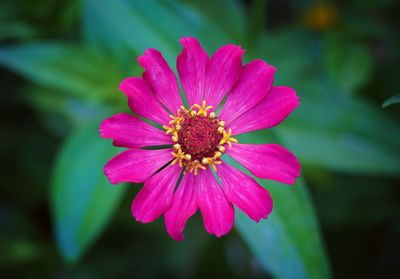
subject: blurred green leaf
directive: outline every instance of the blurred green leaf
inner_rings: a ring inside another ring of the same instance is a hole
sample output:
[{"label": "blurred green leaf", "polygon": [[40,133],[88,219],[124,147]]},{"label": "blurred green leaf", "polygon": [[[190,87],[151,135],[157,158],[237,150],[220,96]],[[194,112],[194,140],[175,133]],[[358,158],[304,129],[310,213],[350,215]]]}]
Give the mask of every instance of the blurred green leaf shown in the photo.
[{"label": "blurred green leaf", "polygon": [[[221,0],[217,1],[213,0],[205,0],[201,1],[193,0],[181,0],[181,2],[187,3],[195,8],[202,13],[205,18],[209,19],[212,24],[219,27],[236,42],[243,43],[245,36],[246,17],[245,8],[241,1],[233,0]],[[221,16],[221,14],[225,14],[230,16]],[[205,36],[202,36],[202,39],[208,39],[203,37]],[[229,43],[233,43],[232,41]]]},{"label": "blurred green leaf", "polygon": [[33,37],[36,33],[34,29],[29,25],[21,21],[17,21],[10,20],[6,21],[2,21],[0,27],[0,40],[9,39],[28,39]]},{"label": "blurred green leaf", "polygon": [[343,95],[336,95],[322,83],[317,81],[308,81],[297,88],[301,98],[301,104],[296,110],[284,123],[273,130],[280,136],[281,140],[295,152],[303,163],[318,167],[327,168],[343,171],[370,174],[381,174],[400,175],[400,130],[398,124],[383,114],[383,112],[370,105],[362,99]]},{"label": "blurred green leaf", "polygon": [[262,0],[251,0],[250,3],[248,21],[249,21],[247,31],[248,29],[248,33],[247,37],[253,44],[252,39],[258,37],[258,35],[262,33],[266,30],[267,18],[267,7],[268,1]]},{"label": "blurred green leaf", "polygon": [[[32,86],[32,88],[28,88],[24,90],[24,96],[21,100],[26,103],[26,105],[34,108],[40,112],[40,116],[42,121],[49,130],[60,136],[67,136],[75,126],[90,122],[110,112],[111,108],[108,104],[102,105],[86,102],[74,96],[62,94],[56,91],[37,86]],[[123,98],[121,98],[122,103]]]},{"label": "blurred green leaf", "polygon": [[300,178],[295,186],[291,186],[283,185],[275,182],[258,180],[272,195],[274,203],[274,208],[268,219],[264,220],[257,224],[250,219],[243,213],[238,211],[236,222],[236,226],[251,249],[257,259],[266,270],[270,272],[277,278],[330,278],[329,269],[323,246],[320,237],[319,230],[305,183]]},{"label": "blurred green leaf", "polygon": [[288,29],[283,29],[278,32],[270,32],[267,34],[262,34],[256,42],[250,53],[252,59],[259,58],[263,59],[268,63],[278,68],[278,70],[274,77],[274,85],[287,85],[292,86],[295,84],[301,84],[303,79],[310,76],[314,76],[314,71],[316,55],[314,38],[308,33],[303,30],[295,28],[290,28]]},{"label": "blurred green leaf", "polygon": [[384,174],[395,175],[400,175],[400,163],[398,151],[383,146],[371,140],[346,131],[337,132],[308,129],[304,129],[293,127],[279,130],[279,134],[284,142],[298,155],[301,161],[305,164],[317,167],[328,168],[340,171],[362,173],[370,175]]},{"label": "blurred green leaf", "polygon": [[[135,9],[139,10],[142,14],[146,15],[146,19],[152,23],[155,29],[166,37],[172,44],[176,44],[178,47],[171,62],[175,63],[177,54],[182,49],[179,43],[179,39],[184,36],[193,36],[197,37],[205,48],[217,48],[226,43],[232,43],[232,39],[227,34],[218,23],[209,20],[208,16],[197,9],[175,0],[168,0],[162,1],[154,0],[150,0],[145,3],[141,1],[131,1]],[[164,18],[161,22],[160,18]],[[227,5],[228,7],[232,5]]]},{"label": "blurred green leaf", "polygon": [[[224,42],[229,42],[230,38],[223,32],[219,26],[214,24],[196,10],[188,5],[180,4],[175,1],[157,1],[153,0],[145,1],[134,1],[124,0],[108,1],[99,6],[97,1],[91,0],[86,0],[84,7],[84,34],[87,40],[93,45],[99,48],[107,48],[113,50],[120,56],[124,52],[123,57],[127,57],[134,52],[135,56],[141,54],[146,48],[155,48],[161,51],[166,59],[171,65],[175,64],[176,57],[180,50],[179,39],[183,36],[194,36],[198,37],[205,47],[215,47],[219,46]],[[100,30],[98,26],[104,26]]]},{"label": "blurred green leaf", "polygon": [[371,55],[368,50],[364,45],[354,43],[339,36],[333,35],[327,36],[325,50],[325,66],[328,74],[335,86],[342,92],[349,94],[355,94],[357,89],[365,83],[371,75],[372,69],[372,64]]},{"label": "blurred green leaf", "polygon": [[22,75],[26,78],[40,85],[51,89],[55,89],[59,92],[81,98],[87,101],[96,103],[105,99],[115,98],[117,90],[121,75],[114,61],[108,57],[99,54],[81,46],[64,43],[42,42],[44,43],[30,43],[19,46],[13,46],[0,48],[0,64]]},{"label": "blurred green leaf", "polygon": [[[150,47],[161,49],[167,57],[173,57],[173,50],[177,46],[170,43],[160,32],[154,29],[151,22],[146,20],[146,15],[140,13],[132,6],[130,2],[125,0],[107,1],[98,6],[98,1],[92,0],[84,0],[84,35],[88,42],[99,48],[108,48],[117,52],[129,49],[130,52],[136,52],[136,55],[141,52]],[[97,27],[102,26],[102,28]]]},{"label": "blurred green leaf", "polygon": [[[271,193],[274,204],[273,210],[268,219],[262,221],[258,224],[255,223],[244,214],[240,212],[237,217],[236,226],[250,247],[256,257],[265,269],[272,273],[277,278],[329,278],[330,276],[328,264],[311,200],[308,194],[305,182],[300,177],[294,186],[284,185],[276,182],[259,179],[256,180]],[[247,143],[256,143],[277,142],[271,134],[266,135],[264,130],[257,133],[259,134],[251,133],[238,136],[240,142]],[[225,158],[236,167],[248,173],[244,168],[230,158]],[[297,157],[300,154],[295,153]]]},{"label": "blurred green leaf", "polygon": [[62,147],[55,163],[51,193],[51,201],[54,223],[58,245],[65,259],[74,263],[102,233],[123,196],[127,187],[123,185],[113,186],[109,184],[103,173],[103,166],[112,155],[112,145],[107,141],[99,138],[98,132],[99,122],[94,122],[83,126],[69,137]]},{"label": "blurred green leaf", "polygon": [[[287,120],[273,130],[287,146],[293,150],[304,164],[321,168],[328,168],[341,171],[372,174],[381,174],[400,175],[400,132],[399,125],[379,110],[360,97],[355,97],[348,94],[339,94],[353,89],[333,85],[321,72],[322,65],[318,63],[321,53],[315,40],[310,34],[300,31],[296,32],[292,30],[286,30],[260,38],[255,52],[278,68],[275,85],[286,85],[294,87],[301,99],[301,104]],[[296,48],[291,47],[295,42]],[[258,136],[262,138],[264,134]]]},{"label": "blurred green leaf", "polygon": [[400,94],[397,94],[393,96],[386,100],[385,101],[382,105],[383,108],[390,106],[394,104],[399,104],[400,102]]}]

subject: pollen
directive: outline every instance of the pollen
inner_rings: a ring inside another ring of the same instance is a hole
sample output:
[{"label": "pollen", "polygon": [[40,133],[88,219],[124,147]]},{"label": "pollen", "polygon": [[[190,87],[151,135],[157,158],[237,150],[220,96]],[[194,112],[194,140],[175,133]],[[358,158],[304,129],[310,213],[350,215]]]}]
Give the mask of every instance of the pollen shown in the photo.
[{"label": "pollen", "polygon": [[183,105],[178,109],[176,115],[170,115],[171,119],[168,125],[163,126],[167,134],[171,136],[174,143],[173,150],[171,154],[174,158],[171,164],[176,164],[185,169],[184,173],[191,172],[197,175],[200,170],[205,170],[210,167],[217,172],[217,166],[222,163],[221,158],[226,149],[232,147],[232,142],[238,142],[232,135],[232,129],[226,130],[224,121],[219,120],[215,112],[208,112],[214,107],[207,105],[205,100],[201,105],[196,104],[187,109]]}]

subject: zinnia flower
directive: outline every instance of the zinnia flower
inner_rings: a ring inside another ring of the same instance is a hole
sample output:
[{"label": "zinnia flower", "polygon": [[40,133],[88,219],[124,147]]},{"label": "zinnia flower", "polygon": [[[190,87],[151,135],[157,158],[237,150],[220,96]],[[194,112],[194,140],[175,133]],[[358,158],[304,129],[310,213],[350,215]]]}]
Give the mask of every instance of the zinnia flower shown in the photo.
[{"label": "zinnia flower", "polygon": [[[113,139],[113,145],[128,148],[105,164],[104,172],[112,184],[124,182],[144,183],[143,187],[132,202],[131,211],[137,221],[145,223],[151,222],[164,214],[166,229],[174,240],[184,240],[183,231],[187,220],[199,209],[202,215],[206,231],[219,237],[228,233],[234,224],[234,204],[256,222],[262,218],[267,218],[272,209],[272,200],[267,190],[262,187],[251,177],[222,160],[224,154],[231,157],[242,165],[256,177],[273,180],[292,185],[300,172],[300,164],[292,153],[277,144],[248,144],[238,143],[234,136],[251,131],[273,127],[285,119],[300,104],[294,89],[282,86],[273,86],[275,68],[261,60],[254,60],[243,66],[242,59],[244,52],[239,46],[227,45],[218,49],[210,58],[195,38],[187,37],[180,39],[183,48],[182,52],[177,58],[177,70],[189,106],[183,105],[178,82],[175,75],[159,51],[149,48],[137,60],[144,69],[143,77],[133,77],[123,80],[119,89],[126,94],[130,108],[137,116],[124,113],[117,114],[103,121],[100,128],[101,137]],[[159,125],[152,125],[142,119],[143,117]],[[217,109],[226,98],[220,110]]]}]

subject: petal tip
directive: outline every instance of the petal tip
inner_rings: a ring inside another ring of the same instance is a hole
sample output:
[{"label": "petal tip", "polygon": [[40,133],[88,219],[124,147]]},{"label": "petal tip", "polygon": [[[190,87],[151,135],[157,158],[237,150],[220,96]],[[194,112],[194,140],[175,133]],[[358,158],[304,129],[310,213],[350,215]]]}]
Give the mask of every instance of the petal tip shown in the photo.
[{"label": "petal tip", "polygon": [[149,57],[157,56],[161,56],[161,52],[156,49],[153,48],[149,48],[145,50],[143,54],[137,57],[137,61],[140,65],[142,68],[146,68],[148,65],[149,59],[152,59]]},{"label": "petal tip", "polygon": [[136,221],[141,223],[144,224],[149,223],[153,221],[155,220],[153,220],[148,218],[138,209],[133,201],[131,205],[131,215],[134,217]]},{"label": "petal tip", "polygon": [[116,180],[111,171],[108,169],[107,165],[106,165],[103,170],[104,175],[105,175],[110,183],[110,184],[114,185],[119,184],[120,181]]},{"label": "petal tip", "polygon": [[232,44],[228,44],[219,48],[215,53],[233,53],[239,58],[241,58],[244,54],[247,51],[244,49],[239,45]]},{"label": "petal tip", "polygon": [[187,45],[185,44],[191,43],[200,44],[198,40],[195,37],[191,36],[186,36],[182,37],[179,41],[184,48]]},{"label": "petal tip", "polygon": [[182,232],[173,231],[167,230],[168,235],[174,240],[178,242],[180,242],[184,240],[185,240],[185,238]]},{"label": "petal tip", "polygon": [[135,87],[135,83],[137,82],[141,82],[143,81],[141,78],[137,77],[126,77],[128,78],[124,78],[120,84],[119,83],[118,89],[122,92],[127,95],[130,87]]}]

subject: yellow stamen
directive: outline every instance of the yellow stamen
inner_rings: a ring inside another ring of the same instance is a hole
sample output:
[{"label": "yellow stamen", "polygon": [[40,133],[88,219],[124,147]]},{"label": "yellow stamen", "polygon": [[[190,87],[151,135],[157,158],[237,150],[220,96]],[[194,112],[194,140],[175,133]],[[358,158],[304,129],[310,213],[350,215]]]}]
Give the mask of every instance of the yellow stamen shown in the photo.
[{"label": "yellow stamen", "polygon": [[198,109],[197,114],[198,115],[203,115],[201,116],[207,117],[207,113],[208,113],[207,111],[212,108],[214,107],[212,106],[208,106],[207,107],[206,102],[204,99],[201,106],[197,104],[193,105],[192,107],[196,108]]},{"label": "yellow stamen", "polygon": [[221,157],[222,155],[222,153],[218,151],[216,152],[215,153],[213,158],[216,159]]},{"label": "yellow stamen", "polygon": [[174,132],[174,127],[169,127],[165,125],[161,126],[166,130],[166,134],[170,134]]},{"label": "yellow stamen", "polygon": [[217,165],[222,164],[222,161],[221,161],[216,158],[203,158],[202,163],[204,165],[208,165],[213,168],[214,171],[217,171]]},{"label": "yellow stamen", "polygon": [[222,145],[226,143],[227,143],[230,149],[232,146],[232,142],[238,143],[236,142],[238,142],[236,138],[231,137],[232,133],[232,131],[230,128],[227,133],[225,129],[223,132],[223,138],[221,139],[219,144]]}]

